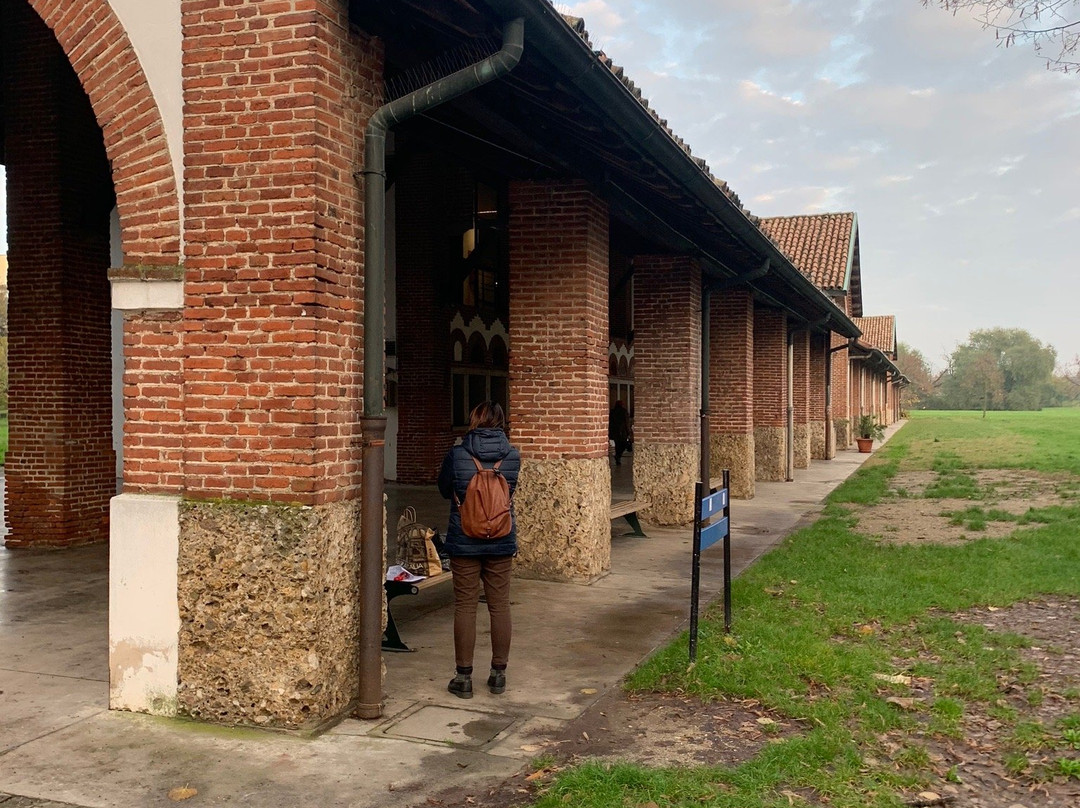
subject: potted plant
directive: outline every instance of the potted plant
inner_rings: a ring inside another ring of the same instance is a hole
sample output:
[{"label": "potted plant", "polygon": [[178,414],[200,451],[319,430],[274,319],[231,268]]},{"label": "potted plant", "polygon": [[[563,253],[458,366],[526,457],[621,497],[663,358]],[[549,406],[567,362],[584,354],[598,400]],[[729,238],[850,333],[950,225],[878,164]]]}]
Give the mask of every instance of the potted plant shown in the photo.
[{"label": "potted plant", "polygon": [[872,414],[861,414],[856,420],[855,426],[856,434],[856,440],[860,452],[867,453],[871,452],[873,440],[880,440],[884,435],[884,428]]}]

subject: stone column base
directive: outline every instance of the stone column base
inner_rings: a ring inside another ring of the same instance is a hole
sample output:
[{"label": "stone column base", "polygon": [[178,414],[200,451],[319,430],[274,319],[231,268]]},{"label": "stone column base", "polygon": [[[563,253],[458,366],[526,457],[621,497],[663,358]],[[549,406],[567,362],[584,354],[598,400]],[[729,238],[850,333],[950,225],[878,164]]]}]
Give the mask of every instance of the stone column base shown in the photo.
[{"label": "stone column base", "polygon": [[793,428],[793,464],[795,469],[804,469],[809,468],[811,456],[810,443],[810,433],[808,424],[795,424]]},{"label": "stone column base", "polygon": [[181,713],[210,722],[312,730],[336,720],[350,710],[358,692],[360,595],[358,582],[360,502],[348,501],[313,507],[214,501],[207,502],[184,501],[180,505],[178,583],[180,620],[178,707]]},{"label": "stone column base", "polygon": [[755,453],[755,475],[757,481],[784,481],[786,477],[786,427],[756,427],[754,433]]},{"label": "stone column base", "polygon": [[835,419],[834,424],[835,446],[837,450],[844,450],[850,447],[852,440],[851,422],[847,419]]},{"label": "stone column base", "polygon": [[826,443],[826,438],[825,421],[812,421],[808,424],[810,445],[810,453],[811,459],[828,459],[832,456],[829,452]]},{"label": "stone column base", "polygon": [[641,514],[646,520],[659,525],[687,525],[693,523],[695,487],[700,471],[700,448],[695,444],[638,444],[634,445],[634,464],[633,471],[635,499],[647,501],[649,505]]},{"label": "stone column base", "polygon": [[712,476],[716,478],[725,467],[730,470],[730,496],[734,498],[749,499],[754,498],[756,473],[755,462],[755,442],[754,435],[750,433],[711,435],[710,440],[711,449],[710,466]]},{"label": "stone column base", "polygon": [[109,708],[169,716],[177,713],[179,611],[177,600],[177,560],[179,536],[178,496],[124,494],[112,498],[110,506],[109,621]]},{"label": "stone column base", "polygon": [[[610,513],[611,498],[610,471],[606,456],[598,458],[523,460],[514,500],[519,552],[515,564],[515,574],[522,577],[559,581],[592,582],[610,570],[611,538]],[[639,449],[635,446],[635,465]]]}]

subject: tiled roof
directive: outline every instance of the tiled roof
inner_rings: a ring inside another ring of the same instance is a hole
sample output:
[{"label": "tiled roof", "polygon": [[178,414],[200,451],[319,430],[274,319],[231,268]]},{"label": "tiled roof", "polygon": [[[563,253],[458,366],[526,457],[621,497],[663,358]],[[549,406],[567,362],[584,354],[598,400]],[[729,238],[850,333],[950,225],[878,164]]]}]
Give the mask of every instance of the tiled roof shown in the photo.
[{"label": "tiled roof", "polygon": [[792,260],[793,264],[817,286],[824,290],[845,290],[850,280],[848,276],[848,266],[856,219],[853,212],[766,218],[761,220],[761,228],[781,249]]},{"label": "tiled roof", "polygon": [[872,348],[878,349],[892,357],[895,357],[896,348],[895,341],[895,315],[884,315],[880,316],[856,317],[852,319],[862,332],[859,342]]},{"label": "tiled roof", "polygon": [[561,16],[590,48],[596,57],[635,97],[648,113],[668,135],[698,166],[705,174],[709,176],[720,191],[730,200],[756,225],[760,225],[760,218],[750,213],[742,204],[738,196],[726,182],[713,176],[706,161],[702,158],[693,156],[690,146],[671,130],[666,119],[662,119],[650,105],[648,99],[644,97],[641,91],[625,73],[624,68],[618,65],[604,52],[594,48],[582,18],[565,14]]}]

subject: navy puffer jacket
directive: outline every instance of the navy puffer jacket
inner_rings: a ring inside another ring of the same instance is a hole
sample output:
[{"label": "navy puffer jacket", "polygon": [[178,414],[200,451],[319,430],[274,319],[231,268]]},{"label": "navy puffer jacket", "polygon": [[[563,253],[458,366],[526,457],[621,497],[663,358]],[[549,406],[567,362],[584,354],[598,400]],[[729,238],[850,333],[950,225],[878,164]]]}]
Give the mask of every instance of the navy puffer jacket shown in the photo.
[{"label": "navy puffer jacket", "polygon": [[486,468],[501,460],[500,471],[507,480],[511,495],[515,493],[520,466],[520,453],[510,445],[504,430],[485,428],[470,431],[464,437],[461,444],[452,448],[445,456],[438,479],[438,487],[443,497],[452,501],[445,543],[449,556],[500,556],[513,555],[517,552],[516,529],[516,517],[514,517],[512,530],[508,536],[493,540],[477,539],[466,536],[462,530],[459,512],[454,500],[455,493],[459,502],[463,500],[469,482],[477,471],[471,457],[476,457]]}]

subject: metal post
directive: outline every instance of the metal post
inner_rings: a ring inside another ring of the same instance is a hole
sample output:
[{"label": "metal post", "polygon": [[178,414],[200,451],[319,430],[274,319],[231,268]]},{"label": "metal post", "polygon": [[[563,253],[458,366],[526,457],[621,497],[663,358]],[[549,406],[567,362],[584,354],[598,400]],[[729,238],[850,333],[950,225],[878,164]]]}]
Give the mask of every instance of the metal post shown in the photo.
[{"label": "metal post", "polygon": [[727,522],[727,531],[723,541],[724,587],[724,619],[725,633],[731,633],[731,588],[732,582],[731,559],[731,547],[730,534],[731,530],[730,511],[730,469],[724,469],[722,473],[723,487],[727,492],[726,503],[722,513]]},{"label": "metal post", "polygon": [[696,662],[700,577],[701,541],[701,516],[703,493],[704,487],[700,480],[695,486],[695,509],[693,543],[692,564],[689,652],[689,658],[691,662]]}]

